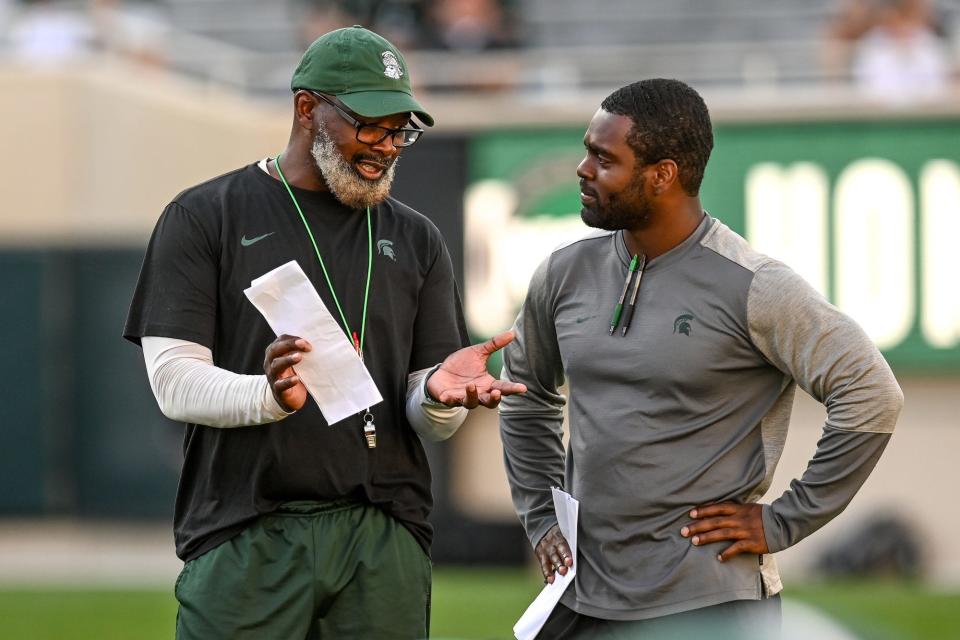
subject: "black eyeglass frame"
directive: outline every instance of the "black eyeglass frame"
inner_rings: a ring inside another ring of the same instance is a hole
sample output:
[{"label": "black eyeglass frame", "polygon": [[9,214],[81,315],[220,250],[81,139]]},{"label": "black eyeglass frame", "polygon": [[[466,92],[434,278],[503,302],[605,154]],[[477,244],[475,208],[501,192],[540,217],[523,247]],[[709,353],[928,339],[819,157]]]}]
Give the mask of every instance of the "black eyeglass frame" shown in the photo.
[{"label": "black eyeglass frame", "polygon": [[[342,117],[355,128],[355,136],[357,141],[370,146],[378,144],[391,135],[393,144],[397,149],[411,146],[418,141],[424,132],[424,130],[414,126],[405,127],[393,129],[362,122],[352,116],[328,97],[319,92],[307,89],[309,93],[333,106]],[[383,134],[373,142],[360,139],[360,132],[363,128],[380,130]],[[405,136],[411,133],[415,135],[412,140],[406,141]],[[399,143],[397,137],[398,135],[402,136]]]}]

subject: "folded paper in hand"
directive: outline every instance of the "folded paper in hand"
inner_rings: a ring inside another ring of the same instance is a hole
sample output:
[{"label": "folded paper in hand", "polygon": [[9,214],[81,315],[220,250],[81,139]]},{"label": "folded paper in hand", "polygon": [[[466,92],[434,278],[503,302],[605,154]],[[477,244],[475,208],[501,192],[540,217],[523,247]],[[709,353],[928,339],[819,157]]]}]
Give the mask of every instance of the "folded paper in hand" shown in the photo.
[{"label": "folded paper in hand", "polygon": [[327,423],[331,425],[382,401],[382,397],[368,371],[348,340],[343,330],[329,312],[312,284],[296,261],[291,261],[254,280],[244,292],[278,336],[284,334],[299,336],[311,344],[312,350],[303,354],[303,358],[294,368],[307,390],[317,403]]},{"label": "folded paper in hand", "polygon": [[538,596],[513,627],[515,637],[519,640],[532,640],[536,637],[568,586],[573,583],[577,568],[577,529],[579,502],[569,494],[557,488],[553,488],[552,492],[555,511],[560,531],[570,547],[574,562],[565,575],[554,573],[554,583],[546,585]]}]

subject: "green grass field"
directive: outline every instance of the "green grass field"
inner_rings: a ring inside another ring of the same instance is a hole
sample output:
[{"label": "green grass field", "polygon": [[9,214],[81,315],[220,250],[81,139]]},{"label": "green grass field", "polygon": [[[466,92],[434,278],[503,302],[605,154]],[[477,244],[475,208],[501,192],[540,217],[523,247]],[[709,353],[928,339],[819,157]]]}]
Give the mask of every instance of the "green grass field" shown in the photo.
[{"label": "green grass field", "polygon": [[[0,638],[23,640],[168,640],[172,638],[176,604],[169,590],[53,590],[0,588]],[[862,583],[850,582],[791,587],[784,596],[814,605],[833,616],[865,640],[954,640],[960,637],[960,593],[939,594],[919,586],[899,583]],[[475,570],[442,568],[435,571],[432,630],[434,638],[465,639],[510,638],[512,625],[541,587],[533,573],[517,570]]]}]

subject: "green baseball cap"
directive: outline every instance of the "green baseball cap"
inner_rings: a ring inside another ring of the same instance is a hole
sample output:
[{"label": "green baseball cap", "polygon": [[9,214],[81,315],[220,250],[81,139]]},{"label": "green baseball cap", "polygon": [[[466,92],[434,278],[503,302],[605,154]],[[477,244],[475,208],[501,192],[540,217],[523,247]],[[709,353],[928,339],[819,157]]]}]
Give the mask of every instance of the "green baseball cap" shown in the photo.
[{"label": "green baseball cap", "polygon": [[413,97],[408,69],[403,56],[391,43],[379,35],[356,24],[352,27],[338,29],[322,35],[311,44],[302,57],[291,79],[291,90],[310,89],[335,96],[352,111],[364,117],[382,117],[399,113],[413,112],[426,126],[433,126],[434,120]]}]

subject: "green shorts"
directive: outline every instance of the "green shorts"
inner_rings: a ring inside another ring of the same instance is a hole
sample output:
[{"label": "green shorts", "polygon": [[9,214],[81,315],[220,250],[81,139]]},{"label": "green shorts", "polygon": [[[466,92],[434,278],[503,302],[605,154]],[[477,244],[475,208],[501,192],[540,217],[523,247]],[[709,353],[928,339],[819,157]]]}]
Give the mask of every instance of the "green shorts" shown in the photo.
[{"label": "green shorts", "polygon": [[179,603],[175,636],[180,640],[290,640],[345,639],[411,640],[429,637],[431,563],[423,550],[403,525],[373,506],[349,502],[291,502],[272,514],[262,517],[242,533],[186,563],[176,583],[175,594]]}]

